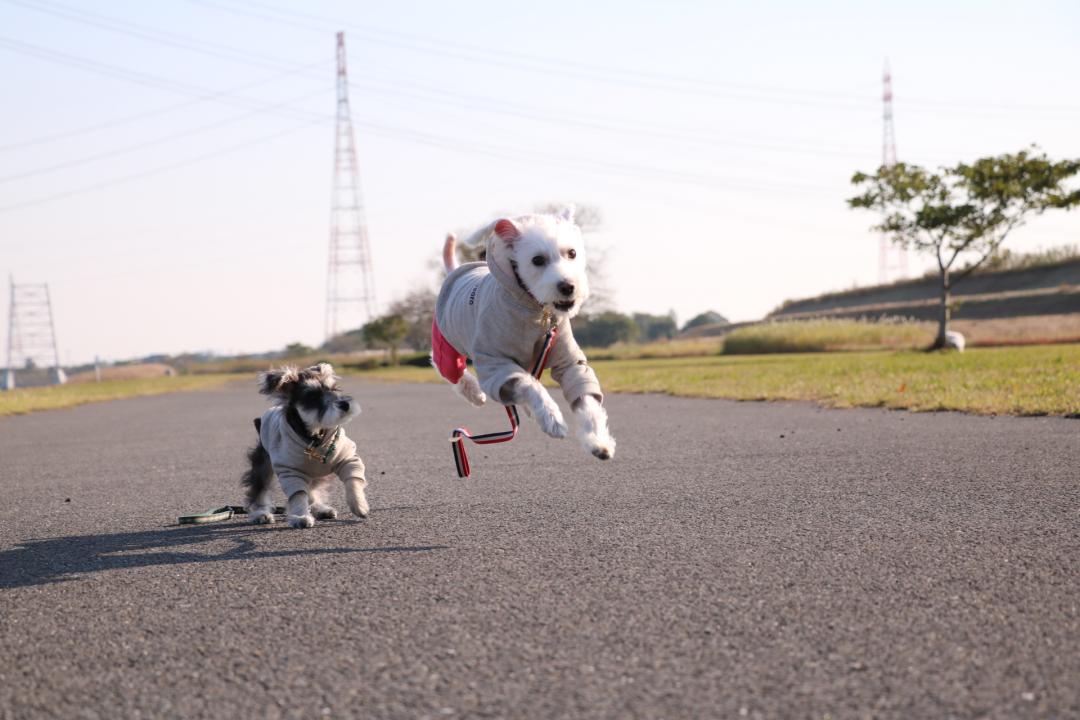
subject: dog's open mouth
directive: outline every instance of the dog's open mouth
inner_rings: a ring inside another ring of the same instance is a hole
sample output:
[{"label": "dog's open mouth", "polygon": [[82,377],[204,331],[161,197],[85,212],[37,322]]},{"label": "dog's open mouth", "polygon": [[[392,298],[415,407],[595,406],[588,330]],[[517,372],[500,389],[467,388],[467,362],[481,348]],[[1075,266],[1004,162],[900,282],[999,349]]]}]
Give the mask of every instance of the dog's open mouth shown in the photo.
[{"label": "dog's open mouth", "polygon": [[555,302],[553,304],[556,309],[563,312],[568,312],[573,309],[576,301],[570,300],[565,301],[561,301]]}]

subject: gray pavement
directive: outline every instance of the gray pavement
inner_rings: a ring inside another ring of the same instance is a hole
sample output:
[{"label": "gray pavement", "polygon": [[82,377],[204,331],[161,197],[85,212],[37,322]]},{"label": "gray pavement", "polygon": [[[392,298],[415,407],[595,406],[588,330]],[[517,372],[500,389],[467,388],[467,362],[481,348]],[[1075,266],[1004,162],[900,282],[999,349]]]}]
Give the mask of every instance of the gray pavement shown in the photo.
[{"label": "gray pavement", "polygon": [[454,424],[499,431],[506,420],[497,409],[474,411],[443,387],[352,383],[366,411],[350,428],[369,467],[371,519],[323,522],[308,531],[230,523],[179,528],[176,515],[240,501],[237,481],[263,400],[249,387],[130,400],[0,420],[0,718],[356,717],[361,718],[809,718],[1080,717],[1080,421],[1054,418],[993,418],[871,410],[825,411],[809,405],[738,403],[649,396],[613,396],[607,400],[619,446],[617,459],[601,464],[570,441],[543,438],[530,420],[513,444],[471,449],[474,477],[456,480],[446,437]]}]

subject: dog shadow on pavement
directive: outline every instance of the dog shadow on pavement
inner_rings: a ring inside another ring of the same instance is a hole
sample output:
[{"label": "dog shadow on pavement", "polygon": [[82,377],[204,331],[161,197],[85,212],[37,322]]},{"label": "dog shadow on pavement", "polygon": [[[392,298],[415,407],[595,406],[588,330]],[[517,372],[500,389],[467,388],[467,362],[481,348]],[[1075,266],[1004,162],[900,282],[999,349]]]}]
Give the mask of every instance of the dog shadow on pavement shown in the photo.
[{"label": "dog shadow on pavement", "polygon": [[[256,543],[259,538],[289,539],[293,533],[296,540],[315,534],[310,530],[298,531],[283,525],[269,527],[233,522],[229,523],[173,526],[144,531],[59,537],[24,541],[12,549],[0,551],[0,590],[70,581],[90,573],[117,569],[296,556],[315,556],[360,553],[426,553],[450,548],[442,545],[363,547],[295,547],[268,549],[265,543]],[[219,545],[227,541],[231,546],[222,550]],[[325,525],[328,529],[339,523]]]}]

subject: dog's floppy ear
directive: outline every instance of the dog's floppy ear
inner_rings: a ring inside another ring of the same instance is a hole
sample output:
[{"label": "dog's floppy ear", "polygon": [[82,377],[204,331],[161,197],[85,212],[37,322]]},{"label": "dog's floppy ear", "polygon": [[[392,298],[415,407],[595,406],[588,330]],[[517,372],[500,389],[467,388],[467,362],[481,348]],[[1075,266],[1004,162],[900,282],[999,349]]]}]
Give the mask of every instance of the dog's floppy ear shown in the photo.
[{"label": "dog's floppy ear", "polygon": [[287,366],[282,368],[259,373],[257,380],[260,393],[266,395],[281,394],[285,394],[287,386],[298,381],[299,377],[296,367]]},{"label": "dog's floppy ear", "polygon": [[568,222],[574,222],[576,210],[576,206],[571,203],[558,213],[557,217],[561,220]]},{"label": "dog's floppy ear", "polygon": [[512,247],[514,242],[521,237],[521,232],[514,222],[504,218],[497,221],[494,227],[494,232],[504,243],[507,247]]}]

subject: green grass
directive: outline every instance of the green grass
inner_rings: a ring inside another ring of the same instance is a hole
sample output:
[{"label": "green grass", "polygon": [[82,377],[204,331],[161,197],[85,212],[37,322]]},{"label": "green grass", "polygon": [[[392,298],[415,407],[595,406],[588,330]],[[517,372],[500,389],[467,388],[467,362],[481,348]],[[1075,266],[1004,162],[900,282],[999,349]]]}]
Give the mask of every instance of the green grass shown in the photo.
[{"label": "green grass", "polygon": [[[758,400],[808,400],[830,407],[876,406],[920,411],[953,410],[984,414],[1055,415],[1080,415],[1080,344],[972,349],[964,353],[934,353],[903,351],[786,354],[599,360],[592,363],[607,392],[672,394],[679,396]],[[229,380],[251,379],[249,375],[222,374],[216,375],[191,375],[25,389],[0,393],[0,416],[129,397],[217,387]],[[347,373],[375,381],[443,383],[432,368],[399,367]]]},{"label": "green grass", "polygon": [[0,393],[0,416],[22,414],[42,410],[67,408],[83,404],[148,395],[155,395],[182,391],[201,390],[220,386],[230,380],[237,379],[237,375],[211,375],[160,377],[132,380],[78,383],[56,386],[32,388],[20,388]]},{"label": "green grass", "polygon": [[934,332],[930,324],[896,320],[819,319],[815,320],[769,322],[737,329],[724,336],[723,354],[796,353],[882,349],[912,349],[928,347],[934,339]]},{"label": "green grass", "polygon": [[[653,392],[681,396],[757,400],[789,400],[812,401],[830,407],[876,406],[920,411],[953,410],[984,414],[1069,415],[1080,413],[1080,345],[1064,345],[973,349],[963,353],[930,353],[914,351],[861,352],[614,360],[592,362],[606,392],[643,393]],[[363,378],[399,382],[442,382],[430,368],[388,368],[359,374]]]}]

